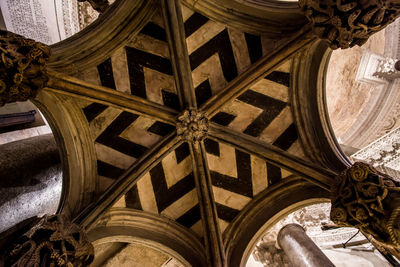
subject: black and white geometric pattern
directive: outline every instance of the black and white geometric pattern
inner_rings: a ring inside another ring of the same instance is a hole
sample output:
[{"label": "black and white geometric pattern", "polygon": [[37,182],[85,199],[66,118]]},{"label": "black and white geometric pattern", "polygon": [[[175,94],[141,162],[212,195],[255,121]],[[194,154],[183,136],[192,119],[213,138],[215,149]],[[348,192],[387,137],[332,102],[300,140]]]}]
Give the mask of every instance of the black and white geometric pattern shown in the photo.
[{"label": "black and white geometric pattern", "polygon": [[259,158],[236,149],[228,145],[222,144],[206,138],[205,144],[210,172],[212,180],[214,197],[218,215],[221,231],[224,231],[229,224],[248,203],[258,194],[269,186],[276,184],[281,180],[291,175],[291,173],[272,164],[267,163],[263,160]]},{"label": "black and white geometric pattern", "polygon": [[110,57],[93,69],[89,71],[81,78],[87,81],[107,87],[122,92],[144,98],[156,103],[180,110],[180,104],[176,89],[169,52],[169,49],[162,15],[158,11],[139,33],[131,38],[127,43],[126,46],[119,49]]},{"label": "black and white geometric pattern", "polygon": [[278,147],[283,150],[288,151],[297,156],[304,157],[301,147],[299,143],[297,130],[293,120],[292,114],[289,101],[290,79],[290,60],[289,60],[261,80],[256,83],[238,97],[223,107],[211,120],[216,123],[230,128],[236,131],[258,138],[264,142]]},{"label": "black and white geometric pattern", "polygon": [[188,143],[183,143],[173,152],[168,155],[159,163],[140,179],[136,185],[125,195],[125,199],[126,207],[151,212],[162,215],[175,220],[184,226],[193,230],[200,238],[203,234],[200,209],[198,201],[193,172],[192,161],[190,154]]},{"label": "black and white geometric pattern", "polygon": [[97,160],[97,165],[100,182],[102,188],[106,187],[123,174],[124,171],[128,168],[150,148],[162,138],[174,130],[174,126],[157,121],[131,113],[97,103],[91,103],[82,108],[88,122],[95,145]]},{"label": "black and white geometric pattern", "polygon": [[229,29],[225,25],[212,21],[198,13],[195,12],[186,7],[182,7],[186,40],[189,55],[190,65],[192,72],[192,77],[196,93],[197,102],[200,105],[207,101],[210,97],[223,89],[227,83],[231,81],[247,69],[253,63],[263,56],[265,48],[266,38]]}]

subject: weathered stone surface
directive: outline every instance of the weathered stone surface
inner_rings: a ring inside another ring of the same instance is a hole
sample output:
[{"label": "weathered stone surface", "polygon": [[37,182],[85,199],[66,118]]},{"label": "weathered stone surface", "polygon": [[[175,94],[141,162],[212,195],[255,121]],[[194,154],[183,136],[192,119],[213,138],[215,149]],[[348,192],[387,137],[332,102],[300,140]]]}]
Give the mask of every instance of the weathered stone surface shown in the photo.
[{"label": "weathered stone surface", "polygon": [[355,45],[363,45],[372,34],[381,30],[400,16],[400,2],[393,0],[375,0],[353,1],[327,0],[300,0],[299,5],[306,16],[312,23],[314,33],[319,37],[328,41],[332,49],[353,47]]},{"label": "weathered stone surface", "polygon": [[77,266],[87,266],[93,261],[94,255],[94,248],[88,240],[84,231],[78,225],[70,223],[63,215],[55,215],[42,217],[40,221],[13,244],[5,254],[4,266],[22,266],[26,267],[35,266],[64,266],[68,267]]},{"label": "weathered stone surface", "polygon": [[357,161],[353,166],[336,177],[336,181],[332,188],[332,201],[331,218],[337,225],[355,227],[361,230],[366,236],[371,235],[378,241],[386,244],[391,247],[400,247],[400,182],[390,177],[375,170],[372,166]]},{"label": "weathered stone surface", "polygon": [[50,55],[50,47],[35,41],[7,31],[0,31],[0,103],[0,107],[7,103],[18,101],[25,101],[34,98],[39,90],[45,86],[48,80],[46,73],[46,63]]}]

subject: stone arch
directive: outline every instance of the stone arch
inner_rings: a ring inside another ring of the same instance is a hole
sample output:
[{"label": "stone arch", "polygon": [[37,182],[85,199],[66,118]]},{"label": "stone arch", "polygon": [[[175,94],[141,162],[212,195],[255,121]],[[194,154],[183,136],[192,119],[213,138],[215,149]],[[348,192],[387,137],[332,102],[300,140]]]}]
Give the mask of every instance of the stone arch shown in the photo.
[{"label": "stone arch", "polygon": [[192,266],[207,266],[207,261],[203,246],[198,238],[190,231],[174,221],[167,218],[158,216],[147,212],[123,208],[113,208],[104,214],[97,220],[97,224],[89,230],[88,235],[90,240],[94,245],[106,242],[125,242],[129,243],[134,242],[147,246],[170,255],[179,261],[184,264],[189,264]]},{"label": "stone arch", "polygon": [[41,111],[50,125],[58,146],[62,161],[63,175],[63,188],[58,213],[63,213],[69,216],[75,216],[92,201],[96,191],[96,185],[95,180],[97,176],[94,145],[91,140],[90,133],[84,116],[81,110],[71,98],[53,93],[48,88],[40,91],[37,97],[33,102]]},{"label": "stone arch", "polygon": [[252,249],[257,241],[265,231],[280,219],[286,215],[299,208],[312,204],[327,201],[329,198],[329,192],[299,177],[293,177],[284,180],[280,183],[267,189],[250,202],[244,210],[238,215],[225,232],[224,237],[224,244],[227,257],[228,266],[245,266],[247,260],[250,254]]}]

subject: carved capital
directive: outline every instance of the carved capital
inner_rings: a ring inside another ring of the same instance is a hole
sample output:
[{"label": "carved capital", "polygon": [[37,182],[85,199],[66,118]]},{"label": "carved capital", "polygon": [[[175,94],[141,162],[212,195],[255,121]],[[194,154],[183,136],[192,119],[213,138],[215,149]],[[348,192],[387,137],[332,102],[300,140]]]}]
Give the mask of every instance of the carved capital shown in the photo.
[{"label": "carved capital", "polygon": [[108,0],[78,0],[78,2],[89,2],[93,9],[100,13],[104,13],[107,8],[108,8],[110,4],[109,4]]},{"label": "carved capital", "polygon": [[85,233],[79,226],[68,221],[61,215],[43,216],[37,224],[33,227],[14,243],[6,253],[5,258],[5,266],[24,266],[28,267],[41,266],[61,266],[66,267],[79,266],[87,266],[93,261],[94,255],[94,249],[91,243],[89,242]]},{"label": "carved capital", "polygon": [[46,63],[50,55],[50,47],[41,43],[35,41],[7,31],[0,30],[0,107],[9,102],[24,101],[34,98],[37,94],[38,90],[44,87],[48,80],[46,69]]},{"label": "carved capital", "polygon": [[391,247],[400,247],[400,182],[384,174],[379,172],[369,165],[357,161],[354,165],[336,177],[335,182],[332,188],[332,207],[330,216],[333,221],[340,226],[346,226],[355,227],[359,229],[367,236],[371,235],[378,241],[383,243]]},{"label": "carved capital", "polygon": [[203,140],[207,136],[208,128],[208,120],[203,113],[193,109],[189,109],[184,111],[182,115],[178,117],[178,122],[176,127],[177,129],[177,134],[184,140],[190,142],[195,142]]},{"label": "carved capital", "polygon": [[301,9],[312,24],[314,33],[319,37],[328,41],[332,49],[353,47],[355,45],[363,45],[372,34],[381,30],[400,16],[400,3],[396,0],[365,0],[361,1],[351,0],[347,1],[339,0],[299,0],[299,5]]}]

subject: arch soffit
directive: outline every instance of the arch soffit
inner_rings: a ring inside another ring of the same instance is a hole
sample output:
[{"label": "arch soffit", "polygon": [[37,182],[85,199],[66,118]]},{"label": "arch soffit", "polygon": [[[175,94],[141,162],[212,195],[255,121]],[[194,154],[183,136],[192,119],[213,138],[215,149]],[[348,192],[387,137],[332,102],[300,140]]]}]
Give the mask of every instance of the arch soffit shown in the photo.
[{"label": "arch soffit", "polygon": [[183,263],[188,263],[192,266],[207,266],[206,256],[204,253],[204,248],[197,236],[189,230],[172,220],[147,212],[124,208],[112,208],[100,217],[94,226],[89,229],[88,234],[89,239],[94,245],[109,242],[116,242],[139,243],[168,254],[174,257]]},{"label": "arch soffit", "polygon": [[184,4],[197,11],[214,20],[227,25],[230,27],[246,32],[256,34],[261,34],[270,37],[280,37],[284,34],[288,34],[293,33],[301,29],[309,21],[300,13],[297,2],[293,3],[283,3],[280,1],[268,0],[270,1],[262,0],[243,1],[235,0],[204,0],[200,1],[194,0],[182,0]]},{"label": "arch soffit", "polygon": [[131,36],[137,34],[145,25],[157,9],[156,8],[158,0],[121,0],[115,2],[110,8],[95,21],[83,30],[68,38],[51,46],[52,55],[51,55],[48,66],[52,69],[67,74],[73,74],[92,66],[96,66],[108,58],[117,49],[123,46]]},{"label": "arch soffit", "polygon": [[316,41],[304,49],[294,58],[292,68],[292,90],[291,99],[293,116],[298,128],[299,135],[303,145],[306,155],[315,162],[327,167],[336,172],[340,172],[347,167],[350,166],[350,162],[341,149],[337,141],[330,123],[326,101],[325,90],[326,74],[330,56],[331,50],[326,42],[322,41]]},{"label": "arch soffit", "polygon": [[227,257],[228,266],[245,266],[252,249],[265,231],[282,218],[295,210],[308,205],[317,203],[326,202],[329,197],[329,192],[299,177],[292,177],[284,180],[275,186],[268,188],[251,201],[241,212],[229,226],[224,233],[224,245]]},{"label": "arch soffit", "polygon": [[41,90],[33,102],[37,105],[50,125],[59,148],[62,160],[63,170],[63,186],[60,204],[58,209],[58,213],[63,213],[71,217],[75,216],[92,201],[96,191],[96,180],[97,174],[96,169],[96,159],[94,145],[91,138],[87,123],[81,109],[76,104],[72,98],[57,94],[49,91],[45,89]]}]

